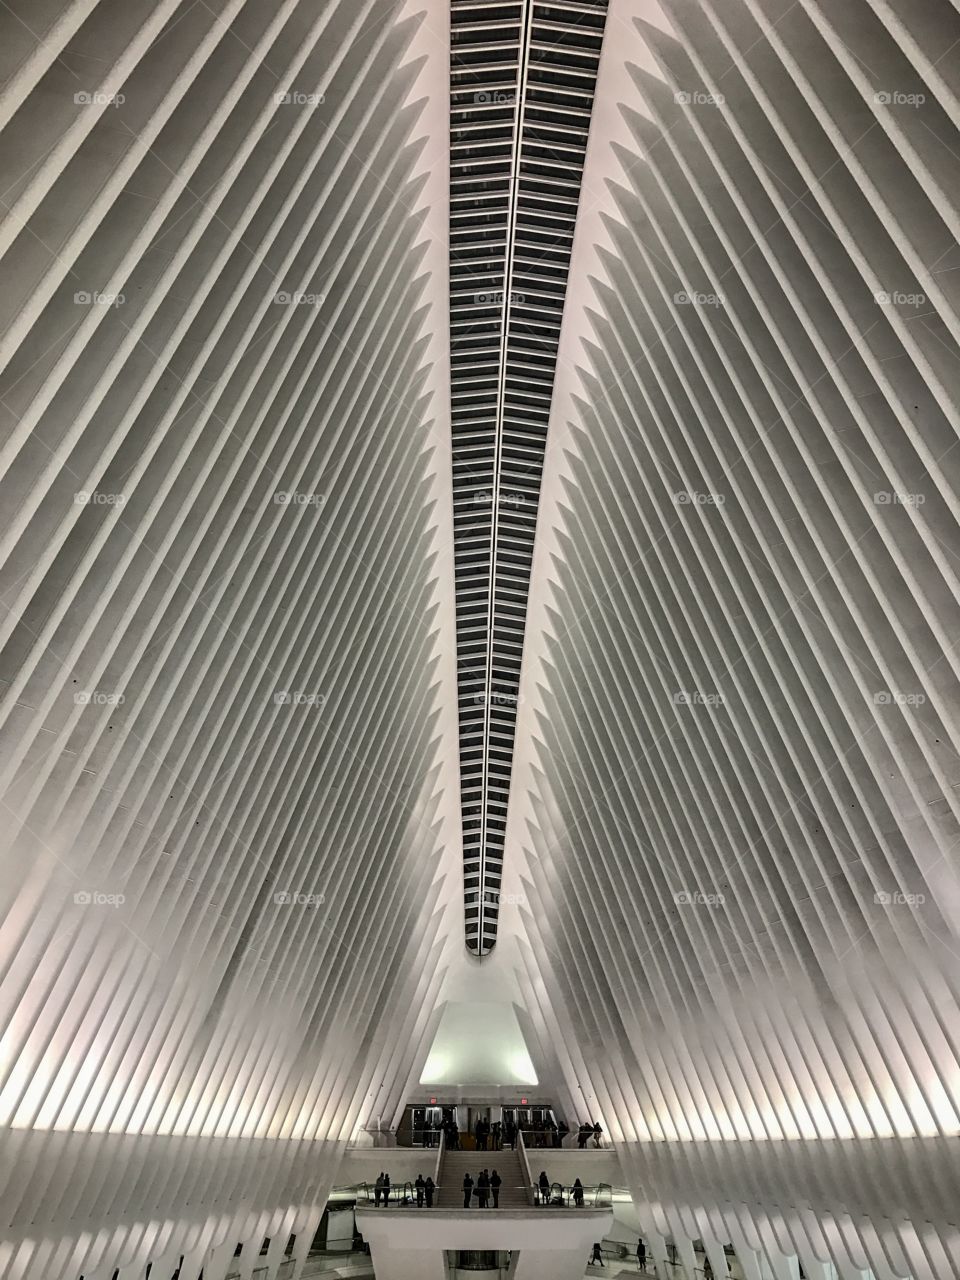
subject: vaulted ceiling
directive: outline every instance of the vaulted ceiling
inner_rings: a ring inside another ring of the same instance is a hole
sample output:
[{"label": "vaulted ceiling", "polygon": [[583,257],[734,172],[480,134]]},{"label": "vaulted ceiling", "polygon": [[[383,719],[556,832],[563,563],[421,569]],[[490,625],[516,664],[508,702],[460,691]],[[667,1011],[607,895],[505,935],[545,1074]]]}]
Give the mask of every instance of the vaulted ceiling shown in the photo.
[{"label": "vaulted ceiling", "polygon": [[347,1143],[394,1121],[436,1041],[460,1039],[479,1000],[483,1027],[509,1027],[512,1081],[533,1075],[570,1120],[599,1118],[615,1142],[637,1223],[660,1261],[671,1237],[690,1280],[699,1238],[719,1275],[731,1243],[747,1280],[960,1277],[956,1135],[960,1128],[960,660],[960,301],[960,11],[945,0],[145,0],[20,0],[0,7],[0,775],[0,1132],[0,1274],[53,1280],[215,1270],[240,1241],[310,1239]]}]

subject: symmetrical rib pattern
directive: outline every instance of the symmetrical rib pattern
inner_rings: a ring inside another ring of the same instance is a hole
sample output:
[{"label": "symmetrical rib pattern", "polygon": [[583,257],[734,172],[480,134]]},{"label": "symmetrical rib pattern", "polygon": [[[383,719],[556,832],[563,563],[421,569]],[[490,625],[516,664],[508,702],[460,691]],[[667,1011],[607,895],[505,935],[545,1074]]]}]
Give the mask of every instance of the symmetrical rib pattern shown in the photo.
[{"label": "symmetrical rib pattern", "polygon": [[451,0],[451,385],[466,942],[471,951],[484,954],[495,945],[523,639],[543,460],[569,263],[608,0]]},{"label": "symmetrical rib pattern", "polygon": [[442,972],[438,758],[456,751],[439,721],[438,598],[451,599],[452,581],[437,585],[437,498],[450,484],[436,473],[429,341],[445,310],[444,275],[424,230],[422,100],[409,101],[423,61],[408,52],[420,20],[400,20],[390,0],[125,0],[0,13],[6,76],[0,142],[0,406],[1,778],[0,1121],[8,1140],[0,1186],[4,1276],[142,1275],[147,1262],[187,1253],[202,1266],[210,1248],[300,1231],[308,1245],[342,1145],[366,1115],[392,1114],[421,1059]]},{"label": "symmetrical rib pattern", "polygon": [[[588,158],[584,191],[606,182],[606,246],[574,256],[570,290],[592,284],[591,334],[573,354],[582,364],[573,420],[548,448],[544,485],[557,496],[542,512],[552,529],[535,562],[527,652],[536,655],[517,741],[535,739],[528,768],[517,774],[510,831],[528,848],[527,975],[541,1037],[566,1046],[569,1094],[618,1138],[642,1219],[663,1259],[663,1237],[673,1236],[692,1277],[694,1238],[709,1241],[715,1274],[725,1274],[721,1244],[734,1242],[746,1276],[808,1274],[941,1277],[960,1274],[956,1135],[960,1126],[960,1040],[957,853],[960,815],[960,524],[958,218],[960,115],[955,91],[960,15],[951,5],[753,0],[672,0],[664,5],[672,30],[640,26],[647,49],[623,104],[629,142]],[[612,6],[607,31],[633,8]]]}]

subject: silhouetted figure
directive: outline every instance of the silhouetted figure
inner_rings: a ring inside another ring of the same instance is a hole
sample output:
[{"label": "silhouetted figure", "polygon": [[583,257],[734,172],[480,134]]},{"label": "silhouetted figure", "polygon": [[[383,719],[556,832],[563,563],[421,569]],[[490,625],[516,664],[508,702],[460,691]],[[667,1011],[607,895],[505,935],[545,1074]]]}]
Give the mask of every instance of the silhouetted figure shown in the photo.
[{"label": "silhouetted figure", "polygon": [[595,1147],[599,1148],[601,1144],[602,1128],[599,1123],[595,1123],[592,1130],[594,1139]]},{"label": "silhouetted figure", "polygon": [[643,1240],[639,1238],[636,1252],[638,1264],[638,1269],[642,1272],[646,1273],[646,1248]]},{"label": "silhouetted figure", "polygon": [[417,1206],[422,1208],[424,1203],[425,1183],[422,1174],[418,1174],[414,1184],[416,1194]]},{"label": "silhouetted figure", "polygon": [[581,1124],[578,1131],[578,1148],[582,1150],[585,1146],[588,1137],[592,1132],[592,1126]]},{"label": "silhouetted figure", "polygon": [[515,1124],[512,1120],[508,1120],[504,1128],[504,1133],[506,1141],[513,1151],[516,1149],[517,1135],[517,1128]]},{"label": "silhouetted figure", "polygon": [[557,1130],[557,1143],[558,1147],[562,1147],[565,1137],[569,1134],[570,1130],[564,1121],[561,1121]]},{"label": "silhouetted figure", "polygon": [[502,1184],[502,1180],[495,1169],[491,1172],[490,1181],[490,1187],[493,1203],[493,1209],[499,1208],[499,1198],[500,1188]]},{"label": "silhouetted figure", "polygon": [[384,1175],[382,1171],[381,1171],[374,1183],[375,1207],[379,1207],[382,1200]]},{"label": "silhouetted figure", "polygon": [[594,1243],[593,1248],[592,1256],[590,1260],[590,1264],[593,1265],[599,1264],[600,1266],[605,1267],[602,1255],[601,1243]]},{"label": "silhouetted figure", "polygon": [[485,1168],[480,1174],[477,1181],[477,1190],[479,1206],[482,1210],[488,1208],[488,1201],[490,1186],[490,1181],[488,1172]]},{"label": "silhouetted figure", "polygon": [[426,1202],[426,1207],[431,1208],[433,1207],[434,1196],[436,1188],[431,1176],[428,1176],[425,1182],[424,1190]]},{"label": "silhouetted figure", "polygon": [[539,1191],[542,1205],[549,1203],[550,1187],[549,1180],[545,1171],[541,1171],[538,1181]]},{"label": "silhouetted figure", "polygon": [[493,1140],[493,1150],[500,1150],[502,1147],[502,1125],[500,1121],[496,1121],[492,1126],[491,1132]]},{"label": "silhouetted figure", "polygon": [[469,1173],[466,1173],[463,1180],[464,1208],[468,1210],[471,1206],[471,1197],[474,1185],[473,1180]]},{"label": "silhouetted figure", "polygon": [[389,1175],[385,1173],[383,1179],[383,1207],[387,1207],[389,1202],[391,1184]]},{"label": "silhouetted figure", "polygon": [[584,1189],[581,1181],[578,1177],[574,1182],[572,1190],[574,1203],[575,1207],[580,1208],[584,1208]]}]

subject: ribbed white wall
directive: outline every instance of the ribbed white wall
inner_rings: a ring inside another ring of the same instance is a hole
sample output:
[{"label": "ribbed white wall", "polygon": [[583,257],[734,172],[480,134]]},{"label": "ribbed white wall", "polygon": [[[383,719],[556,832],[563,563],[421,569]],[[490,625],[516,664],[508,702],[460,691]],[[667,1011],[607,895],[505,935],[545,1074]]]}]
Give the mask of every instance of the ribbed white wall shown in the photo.
[{"label": "ribbed white wall", "polygon": [[537,1034],[563,1046],[569,1094],[612,1133],[658,1258],[670,1233],[692,1280],[692,1239],[710,1241],[717,1275],[722,1243],[734,1242],[749,1277],[811,1275],[960,1276],[958,842],[960,764],[958,338],[956,233],[960,154],[956,93],[960,16],[951,4],[751,0],[612,1],[597,101],[617,95],[623,119],[595,121],[568,299],[534,573],[508,846],[525,849],[520,916],[521,960]]},{"label": "ribbed white wall", "polygon": [[445,379],[447,214],[437,198],[435,139],[446,145],[447,31],[384,0],[138,0],[43,3],[1,11],[0,216],[0,539],[0,780],[0,1133],[0,1275],[69,1280],[171,1274],[181,1253],[212,1277],[239,1240],[255,1255],[264,1236],[309,1244],[345,1141],[370,1117],[391,1117],[427,1053],[449,937],[461,936],[449,455]]}]

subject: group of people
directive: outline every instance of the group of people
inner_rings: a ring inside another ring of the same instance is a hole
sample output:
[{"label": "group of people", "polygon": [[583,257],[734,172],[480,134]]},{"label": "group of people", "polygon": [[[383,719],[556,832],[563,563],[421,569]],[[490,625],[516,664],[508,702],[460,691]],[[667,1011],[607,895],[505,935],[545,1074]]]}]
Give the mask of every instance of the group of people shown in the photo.
[{"label": "group of people", "polygon": [[[646,1273],[646,1248],[643,1240],[639,1238],[636,1253],[638,1268],[640,1272]],[[592,1255],[588,1262],[588,1265],[599,1265],[604,1268],[605,1266],[600,1242],[593,1244]]]},{"label": "group of people", "polygon": [[492,1197],[492,1208],[499,1208],[499,1197],[502,1180],[496,1170],[490,1171],[483,1168],[475,1182],[469,1172],[465,1173],[462,1185],[464,1200],[463,1208],[467,1209],[471,1207],[472,1196],[476,1195],[478,1202],[478,1208],[485,1209],[490,1207],[489,1201]]},{"label": "group of people", "polygon": [[558,1125],[552,1118],[548,1118],[545,1122],[524,1127],[524,1141],[528,1147],[542,1147],[547,1146],[555,1148],[562,1148],[563,1140],[570,1132],[569,1128],[562,1120]]},{"label": "group of people", "polygon": [[[537,1184],[539,1194],[538,1198],[541,1206],[551,1204],[551,1186],[550,1181],[545,1171],[541,1171]],[[575,1208],[584,1208],[584,1194],[585,1190],[580,1179],[576,1178],[571,1188],[572,1200]],[[562,1196],[555,1203],[562,1203]]]},{"label": "group of people", "polygon": [[[436,1185],[429,1175],[425,1180],[419,1173],[413,1185],[416,1195],[416,1201],[417,1207],[433,1207]],[[381,1171],[374,1183],[374,1198],[375,1207],[388,1207],[390,1202],[391,1184],[389,1174]],[[407,1204],[409,1199],[400,1201]]]},{"label": "group of people", "polygon": [[589,1139],[593,1138],[595,1147],[601,1147],[602,1127],[598,1122],[592,1125],[588,1123],[584,1123],[579,1126],[577,1142],[579,1149],[584,1149]]},{"label": "group of people", "polygon": [[[482,1116],[476,1123],[475,1130],[476,1150],[502,1150],[504,1139],[504,1129],[502,1124],[499,1120],[492,1123]],[[515,1146],[516,1135],[514,1130],[512,1140],[507,1136],[508,1144]],[[513,1129],[512,1124],[508,1121],[507,1129]]]}]

